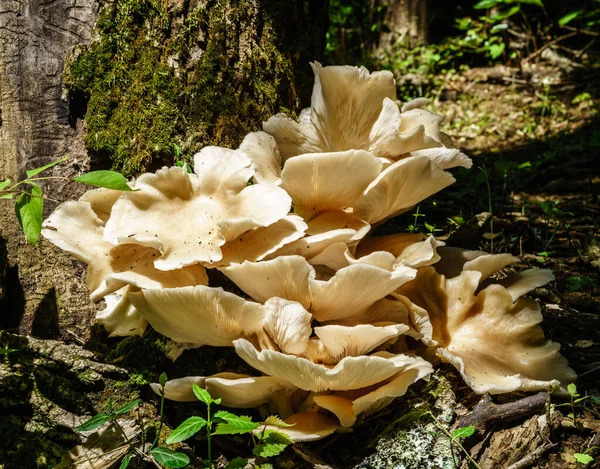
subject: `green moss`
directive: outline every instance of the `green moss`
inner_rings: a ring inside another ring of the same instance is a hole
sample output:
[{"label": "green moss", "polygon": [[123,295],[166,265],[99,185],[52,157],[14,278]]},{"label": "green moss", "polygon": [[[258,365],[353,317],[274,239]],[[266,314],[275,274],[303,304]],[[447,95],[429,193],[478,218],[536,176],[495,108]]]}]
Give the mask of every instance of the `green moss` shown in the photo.
[{"label": "green moss", "polygon": [[198,5],[194,2],[156,2],[152,0],[117,0],[103,6],[97,26],[99,38],[88,47],[76,51],[65,71],[65,85],[72,95],[89,99],[86,113],[87,147],[111,158],[114,168],[129,176],[171,162],[173,145],[177,142],[186,157],[208,144],[236,147],[247,132],[259,129],[262,121],[283,109],[293,113],[300,108],[300,96],[294,85],[297,80],[295,65],[309,70],[307,51],[301,48],[302,38],[283,32],[290,25],[282,23],[284,16],[296,15],[307,21],[309,12],[302,9],[306,1],[294,0],[284,8],[276,2],[265,2],[265,9],[256,9],[250,1],[209,1]]}]

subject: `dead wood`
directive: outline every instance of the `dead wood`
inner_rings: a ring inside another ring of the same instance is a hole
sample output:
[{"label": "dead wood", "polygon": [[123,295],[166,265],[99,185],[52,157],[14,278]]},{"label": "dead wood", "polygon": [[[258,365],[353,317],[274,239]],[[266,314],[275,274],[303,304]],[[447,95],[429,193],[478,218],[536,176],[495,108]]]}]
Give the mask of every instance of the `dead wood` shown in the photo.
[{"label": "dead wood", "polygon": [[489,394],[486,394],[473,409],[470,414],[460,417],[457,422],[456,427],[459,428],[472,425],[481,431],[485,431],[491,426],[498,423],[513,421],[541,411],[545,406],[547,399],[547,393],[541,392],[539,393],[519,400],[514,402],[503,404],[495,404]]}]

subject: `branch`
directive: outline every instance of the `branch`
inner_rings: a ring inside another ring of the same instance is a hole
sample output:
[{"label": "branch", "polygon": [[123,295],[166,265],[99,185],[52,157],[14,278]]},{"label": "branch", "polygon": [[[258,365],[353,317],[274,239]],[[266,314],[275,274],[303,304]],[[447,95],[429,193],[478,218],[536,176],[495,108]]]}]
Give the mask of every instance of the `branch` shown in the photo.
[{"label": "branch", "polygon": [[494,404],[489,394],[486,394],[474,408],[470,414],[460,417],[456,424],[456,428],[460,428],[472,425],[481,430],[485,430],[490,426],[496,423],[515,420],[541,411],[546,404],[547,395],[544,391],[539,393],[519,400],[511,403],[501,404]]}]

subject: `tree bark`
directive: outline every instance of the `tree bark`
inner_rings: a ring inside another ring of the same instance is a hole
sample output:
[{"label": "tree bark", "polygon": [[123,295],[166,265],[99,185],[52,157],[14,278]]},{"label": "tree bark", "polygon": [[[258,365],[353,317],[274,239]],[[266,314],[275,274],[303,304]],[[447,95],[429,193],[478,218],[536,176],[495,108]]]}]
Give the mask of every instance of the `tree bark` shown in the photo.
[{"label": "tree bark", "polygon": [[[18,179],[27,170],[69,155],[68,163],[54,168],[51,175],[74,176],[91,169],[114,167],[130,176],[173,162],[173,144],[178,144],[187,158],[207,143],[235,147],[248,131],[259,130],[262,120],[279,111],[297,112],[310,96],[312,76],[308,62],[319,58],[323,50],[328,18],[328,0],[164,0],[119,0],[96,2],[92,0],[3,0],[0,4],[0,178]],[[89,302],[83,266],[42,239],[35,248],[29,247],[18,229],[11,202],[0,199],[0,260],[5,243],[6,270],[0,302],[0,328],[10,328],[46,338],[56,338],[69,331],[86,340],[97,307]],[[75,183],[51,183],[42,187],[49,198],[61,201],[78,197],[86,188]],[[45,216],[58,204],[47,200]]]},{"label": "tree bark", "polygon": [[427,0],[387,0],[383,23],[383,27],[379,42],[379,48],[384,50],[400,44],[410,47],[414,47],[428,43],[428,9]]},{"label": "tree bark", "polygon": [[[24,174],[25,170],[51,162],[69,154],[69,162],[54,171],[52,175],[73,176],[88,168],[88,159],[81,137],[81,126],[69,121],[69,106],[62,94],[62,74],[65,58],[70,48],[91,39],[98,7],[93,0],[3,0],[0,4],[0,179],[8,178],[15,180]],[[30,247],[19,230],[12,206],[14,201],[0,200],[0,246],[5,245],[4,253],[7,263],[3,284],[4,297],[0,301],[0,327],[32,331],[41,337],[56,336],[68,328],[76,333],[89,326],[94,307],[87,298],[81,267],[73,259],[42,240],[35,248]],[[82,190],[79,186],[57,183],[41,185],[52,196],[64,199],[77,196]]]}]

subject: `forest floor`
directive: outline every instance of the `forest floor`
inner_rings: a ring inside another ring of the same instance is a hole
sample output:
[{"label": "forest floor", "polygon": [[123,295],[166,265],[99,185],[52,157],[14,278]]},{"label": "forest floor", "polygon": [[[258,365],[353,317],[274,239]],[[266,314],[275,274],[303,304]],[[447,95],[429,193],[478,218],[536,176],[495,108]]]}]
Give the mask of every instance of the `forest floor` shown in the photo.
[{"label": "forest floor", "polygon": [[[448,86],[438,92],[430,110],[446,116],[445,129],[457,146],[473,158],[473,169],[453,171],[458,181],[442,194],[426,201],[409,213],[386,225],[393,231],[420,231],[441,237],[448,245],[519,255],[522,261],[514,269],[541,267],[552,269],[557,280],[533,293],[542,304],[545,336],[562,344],[562,352],[579,375],[576,391],[587,398],[572,406],[554,407],[549,423],[545,418],[550,409],[545,397],[533,407],[483,423],[479,432],[462,442],[484,469],[563,468],[600,468],[600,457],[585,466],[576,463],[574,453],[598,456],[600,447],[600,291],[600,164],[595,163],[600,154],[600,94],[585,79],[543,85],[553,70],[539,70],[540,85],[512,77],[505,69],[474,69],[447,79]],[[433,398],[437,407],[444,398],[459,416],[472,409],[482,397],[473,394],[450,367],[444,367],[432,384],[412,390],[410,398],[398,400],[378,414],[369,417],[350,434],[339,434],[321,441],[289,449],[273,463],[277,468],[397,469],[453,468],[453,462],[437,463],[435,457],[425,451],[414,465],[400,464],[406,454],[388,455],[386,462],[376,461],[373,454],[405,450],[380,445],[387,435],[400,433],[424,416],[413,404]],[[138,395],[144,401],[138,417],[157,418],[157,399],[147,386],[166,370],[171,378],[189,375],[203,375],[226,371],[248,371],[233,352],[203,346],[202,354],[186,352],[174,363],[163,354],[164,339],[152,331],[141,338],[110,339],[100,327],[93,328],[91,338],[84,341],[75,336],[64,335],[62,342],[81,345],[109,364],[127,370],[128,376],[122,383],[117,369],[99,370],[112,380],[102,391],[102,399],[111,398],[114,406]],[[212,453],[230,458],[251,455],[252,447],[248,438],[215,438]],[[166,404],[166,424],[172,428],[188,417],[204,410],[198,404]],[[498,403],[519,401],[528,395],[524,393],[493,398]],[[204,457],[204,441],[195,441],[186,451]],[[105,404],[87,400],[83,410],[103,411]],[[74,389],[54,399],[59,404],[73,400]],[[94,392],[98,392],[89,375],[77,377]],[[446,379],[453,385],[449,394],[437,385]],[[37,467],[15,461],[5,469]],[[420,452],[417,443],[410,442],[408,451]],[[552,397],[552,404],[565,404],[568,400]],[[67,443],[72,442],[66,431],[61,437]]]}]

